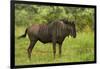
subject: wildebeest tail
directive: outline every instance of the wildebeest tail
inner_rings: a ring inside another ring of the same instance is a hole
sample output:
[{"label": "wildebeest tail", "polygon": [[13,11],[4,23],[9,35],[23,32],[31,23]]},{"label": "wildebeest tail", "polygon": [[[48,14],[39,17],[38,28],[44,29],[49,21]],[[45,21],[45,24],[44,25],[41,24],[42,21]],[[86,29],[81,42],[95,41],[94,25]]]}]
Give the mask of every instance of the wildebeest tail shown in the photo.
[{"label": "wildebeest tail", "polygon": [[18,37],[18,39],[21,38],[26,37],[27,32],[28,28],[26,28],[25,33],[22,35]]}]

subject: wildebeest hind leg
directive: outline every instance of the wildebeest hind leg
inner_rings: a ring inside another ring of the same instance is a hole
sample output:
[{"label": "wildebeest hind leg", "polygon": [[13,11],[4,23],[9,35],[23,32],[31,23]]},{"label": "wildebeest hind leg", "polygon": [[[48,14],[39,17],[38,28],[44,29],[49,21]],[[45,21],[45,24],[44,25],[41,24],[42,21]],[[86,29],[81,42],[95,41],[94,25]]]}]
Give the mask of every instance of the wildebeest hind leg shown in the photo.
[{"label": "wildebeest hind leg", "polygon": [[55,60],[56,48],[56,43],[54,41],[53,46],[53,52],[54,58]]},{"label": "wildebeest hind leg", "polygon": [[28,56],[31,61],[31,56],[32,50],[34,47],[37,41],[37,40],[32,41],[34,40],[30,41],[30,44],[27,51],[28,51]]}]

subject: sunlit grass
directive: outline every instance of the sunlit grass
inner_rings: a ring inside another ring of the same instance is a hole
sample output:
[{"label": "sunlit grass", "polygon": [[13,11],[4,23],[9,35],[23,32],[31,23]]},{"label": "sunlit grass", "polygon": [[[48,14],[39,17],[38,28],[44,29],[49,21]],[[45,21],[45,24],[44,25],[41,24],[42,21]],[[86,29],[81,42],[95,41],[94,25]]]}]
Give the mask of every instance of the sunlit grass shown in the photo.
[{"label": "sunlit grass", "polygon": [[25,28],[23,27],[19,28],[21,27],[16,27],[15,32],[15,64],[17,65],[21,65],[36,64],[40,64],[55,63],[76,62],[92,61],[94,61],[94,36],[93,32],[83,33],[85,32],[81,33],[77,33],[77,37],[75,39],[71,37],[66,37],[66,38],[63,43],[62,50],[62,56],[60,59],[59,55],[58,50],[59,52],[58,46],[57,44],[57,49],[56,58],[54,61],[52,47],[52,43],[44,44],[38,41],[35,46],[32,52],[32,58],[30,62],[27,55],[27,49],[29,45],[29,41],[28,37],[20,39],[17,39],[17,37],[23,34],[25,30]]}]

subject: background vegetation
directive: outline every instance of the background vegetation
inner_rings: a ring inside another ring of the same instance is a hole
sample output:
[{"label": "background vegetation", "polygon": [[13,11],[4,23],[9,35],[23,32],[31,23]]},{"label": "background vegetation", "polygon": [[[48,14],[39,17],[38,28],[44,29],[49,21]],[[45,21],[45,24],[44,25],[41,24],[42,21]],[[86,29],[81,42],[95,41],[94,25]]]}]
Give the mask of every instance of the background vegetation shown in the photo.
[{"label": "background vegetation", "polygon": [[[73,7],[61,6],[52,6],[36,5],[18,4],[16,4],[15,7],[15,61],[16,65],[31,64],[36,64],[51,63],[68,62],[74,62],[89,61],[93,61],[94,59],[94,9],[92,8]],[[53,58],[52,49],[52,44],[42,44],[42,43],[38,41],[35,46],[32,53],[32,59],[33,60],[29,61],[27,55],[27,50],[29,43],[29,39],[27,38],[21,39],[17,39],[17,37],[24,33],[25,29],[29,26],[36,23],[36,24],[40,24],[42,23],[44,24],[49,23],[54,20],[59,19],[64,19],[62,18],[68,19],[70,21],[75,21],[77,30],[77,37],[74,39],[70,37],[66,37],[65,42],[64,40],[62,51],[63,51],[62,56],[60,59],[58,56],[59,55],[57,52],[55,61]]]}]

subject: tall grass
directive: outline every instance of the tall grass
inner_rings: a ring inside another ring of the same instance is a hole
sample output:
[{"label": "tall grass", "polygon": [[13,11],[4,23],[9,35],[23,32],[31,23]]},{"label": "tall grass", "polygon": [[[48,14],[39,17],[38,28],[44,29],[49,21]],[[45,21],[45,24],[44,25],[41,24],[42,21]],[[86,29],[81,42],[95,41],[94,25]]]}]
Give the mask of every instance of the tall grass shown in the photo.
[{"label": "tall grass", "polygon": [[77,33],[77,37],[75,39],[71,37],[66,37],[63,43],[62,50],[62,57],[59,57],[59,52],[58,54],[59,49],[58,48],[58,44],[57,47],[56,59],[54,61],[52,47],[52,43],[44,44],[38,41],[35,46],[32,52],[32,56],[31,59],[32,57],[31,61],[29,61],[27,53],[27,49],[29,45],[29,41],[28,37],[20,39],[17,39],[17,37],[24,33],[25,28],[23,27],[16,27],[15,30],[15,64],[18,65],[22,65],[35,64],[33,65],[38,64],[57,63],[77,62],[92,61],[94,61],[94,33],[92,32],[84,33],[86,32]]}]

